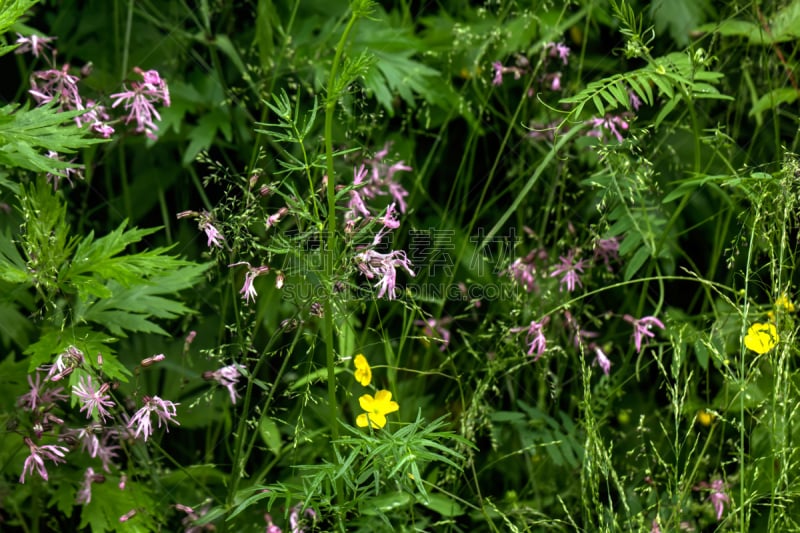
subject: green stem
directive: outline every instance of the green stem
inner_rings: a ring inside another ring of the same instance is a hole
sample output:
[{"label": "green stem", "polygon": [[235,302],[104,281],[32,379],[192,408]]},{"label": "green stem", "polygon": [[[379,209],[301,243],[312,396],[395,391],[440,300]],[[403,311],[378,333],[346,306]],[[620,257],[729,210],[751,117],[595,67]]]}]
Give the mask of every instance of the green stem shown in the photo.
[{"label": "green stem", "polygon": [[[353,12],[338,43],[332,64],[328,81],[325,109],[325,146],[327,169],[327,218],[328,234],[326,252],[325,270],[328,287],[328,292],[332,297],[334,280],[334,264],[337,248],[335,196],[335,177],[333,159],[333,117],[338,97],[338,69],[349,34],[357,19],[357,13]],[[334,310],[333,299],[329,297],[325,302],[323,335],[326,348],[327,381],[331,428],[331,439],[335,442],[339,439],[338,417],[339,413],[336,395],[335,360],[334,351],[333,318]],[[337,499],[339,503],[344,503],[343,486],[340,478],[336,485]]]}]

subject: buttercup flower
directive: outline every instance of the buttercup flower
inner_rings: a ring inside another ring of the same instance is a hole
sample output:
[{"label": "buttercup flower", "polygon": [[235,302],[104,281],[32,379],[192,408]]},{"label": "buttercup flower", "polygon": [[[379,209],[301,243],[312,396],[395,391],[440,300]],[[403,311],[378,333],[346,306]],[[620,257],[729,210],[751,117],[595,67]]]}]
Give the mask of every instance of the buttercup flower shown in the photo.
[{"label": "buttercup flower", "polygon": [[366,387],[370,384],[372,376],[371,368],[363,354],[357,354],[354,360],[355,369],[355,378],[361,385]]},{"label": "buttercup flower", "polygon": [[398,403],[391,400],[392,396],[391,392],[387,390],[379,390],[374,397],[368,394],[362,395],[359,399],[359,405],[368,413],[363,413],[358,416],[356,422],[359,427],[367,427],[368,425],[374,428],[384,428],[387,422],[386,415],[393,412],[398,411],[399,407]]},{"label": "buttercup flower", "polygon": [[793,303],[786,294],[784,294],[777,299],[776,298],[775,305],[776,308],[781,308],[787,312],[791,313],[795,311],[795,307]]},{"label": "buttercup flower", "polygon": [[776,325],[769,323],[755,323],[749,328],[744,340],[745,346],[750,350],[760,354],[766,353],[774,347],[779,340]]}]

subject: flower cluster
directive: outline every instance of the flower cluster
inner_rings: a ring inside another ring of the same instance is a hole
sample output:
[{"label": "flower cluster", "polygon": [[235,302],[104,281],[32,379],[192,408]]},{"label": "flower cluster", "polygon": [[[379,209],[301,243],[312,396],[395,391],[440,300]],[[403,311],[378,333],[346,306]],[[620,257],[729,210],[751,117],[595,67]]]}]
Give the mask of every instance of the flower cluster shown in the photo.
[{"label": "flower cluster", "polygon": [[[508,74],[512,75],[515,80],[520,79],[534,70],[531,66],[529,59],[522,55],[517,55],[513,65],[505,66],[501,61],[496,61],[492,63],[492,69],[494,73],[492,83],[495,87],[503,84],[504,76]],[[556,58],[560,59],[563,66],[567,66],[570,53],[570,48],[563,43],[549,42],[544,44],[544,64],[545,68],[549,64],[551,59]],[[552,91],[560,91],[562,88],[562,74],[559,70],[545,73],[539,77],[538,81],[541,86]],[[527,92],[529,97],[533,96],[534,92],[533,87]]]},{"label": "flower cluster", "polygon": [[135,132],[142,133],[154,140],[158,138],[153,131],[159,130],[154,121],[161,118],[154,104],[160,104],[167,107],[171,104],[168,87],[157,71],[153,70],[144,71],[138,67],[134,67],[133,71],[143,78],[143,82],[130,82],[130,88],[123,86],[125,91],[110,95],[114,99],[112,109],[122,104],[128,115],[125,119],[126,124],[135,121],[136,125]]},{"label": "flower cluster", "polygon": [[[52,51],[50,45],[54,38],[34,35],[24,36],[18,34],[16,54],[30,53],[36,58],[43,57],[50,68],[32,71],[30,82],[31,88],[28,92],[39,105],[54,105],[62,111],[85,111],[74,119],[78,126],[88,125],[89,129],[106,139],[115,133],[111,117],[103,104],[91,99],[84,100],[79,89],[80,76],[73,73],[69,64],[57,65],[55,49],[49,55],[44,52]],[[158,128],[155,123],[160,117],[155,105],[169,107],[171,103],[167,83],[156,70],[144,70],[135,66],[133,71],[144,80],[140,82],[130,82],[130,89],[123,85],[124,91],[110,95],[114,101],[110,107],[115,108],[122,104],[128,115],[122,119],[125,124],[136,121],[135,133],[143,133],[152,139],[156,139],[155,132]],[[81,76],[88,76],[91,72],[91,64],[80,69]]]},{"label": "flower cluster", "polygon": [[[374,397],[368,393],[359,397],[359,403],[362,409],[366,412],[359,415],[356,420],[356,424],[360,427],[368,427],[379,429],[385,427],[387,422],[386,415],[399,410],[399,405],[391,399],[392,395],[390,391],[384,389],[377,391]],[[354,359],[354,364],[355,368],[354,377],[362,386],[366,387],[370,385],[372,378],[372,370],[367,360],[363,354],[357,354]]]}]

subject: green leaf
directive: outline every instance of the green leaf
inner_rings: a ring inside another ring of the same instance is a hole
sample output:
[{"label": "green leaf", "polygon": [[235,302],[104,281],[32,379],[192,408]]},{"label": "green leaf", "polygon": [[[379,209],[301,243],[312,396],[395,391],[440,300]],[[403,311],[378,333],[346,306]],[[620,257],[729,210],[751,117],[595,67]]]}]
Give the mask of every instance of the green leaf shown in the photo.
[{"label": "green leaf", "polygon": [[427,501],[421,503],[425,506],[445,517],[450,518],[460,516],[464,514],[464,508],[456,501],[446,495],[445,494],[429,494]]},{"label": "green leaf", "polygon": [[259,433],[262,439],[272,453],[277,456],[280,455],[282,440],[278,426],[273,419],[267,416],[263,416],[260,421],[259,426]]},{"label": "green leaf", "polygon": [[57,173],[66,168],[74,168],[78,165],[56,160],[47,156],[45,152],[72,153],[78,150],[107,140],[89,137],[89,128],[78,128],[73,119],[86,111],[74,111],[62,112],[57,110],[53,104],[30,109],[27,104],[21,108],[16,103],[0,107],[0,165],[25,169],[37,172]]},{"label": "green leaf", "polygon": [[634,276],[644,264],[647,259],[651,256],[649,249],[645,246],[643,246],[637,250],[637,251],[628,262],[627,266],[624,273],[624,280],[627,281],[631,280]]},{"label": "green leaf", "polygon": [[779,88],[778,89],[774,89],[761,96],[751,109],[748,114],[750,117],[770,109],[773,109],[782,104],[795,102],[800,94],[795,88]]},{"label": "green leaf", "polygon": [[38,0],[0,0],[0,35],[5,34],[12,25],[27,12],[30,8],[36,4]]}]

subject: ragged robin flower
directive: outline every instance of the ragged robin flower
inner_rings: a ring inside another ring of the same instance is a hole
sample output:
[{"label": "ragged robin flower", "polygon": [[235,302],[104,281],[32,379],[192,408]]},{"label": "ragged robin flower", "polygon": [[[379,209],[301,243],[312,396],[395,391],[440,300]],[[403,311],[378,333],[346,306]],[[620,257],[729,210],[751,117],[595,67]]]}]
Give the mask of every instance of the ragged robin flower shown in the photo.
[{"label": "ragged robin flower", "polygon": [[362,353],[355,356],[354,363],[356,369],[355,372],[355,378],[364,388],[370,384],[372,376],[371,367]]},{"label": "ragged robin flower", "polygon": [[776,345],[779,340],[776,325],[769,323],[755,323],[750,326],[744,339],[745,346],[750,350],[755,352],[760,355],[768,352]]},{"label": "ragged robin flower", "polygon": [[391,392],[387,390],[380,390],[373,396],[368,394],[362,395],[359,399],[359,403],[362,409],[368,412],[360,414],[357,418],[356,422],[359,427],[366,427],[369,425],[373,428],[384,428],[387,422],[386,415],[393,412],[398,411],[399,407],[398,403],[391,400],[392,396]]}]

